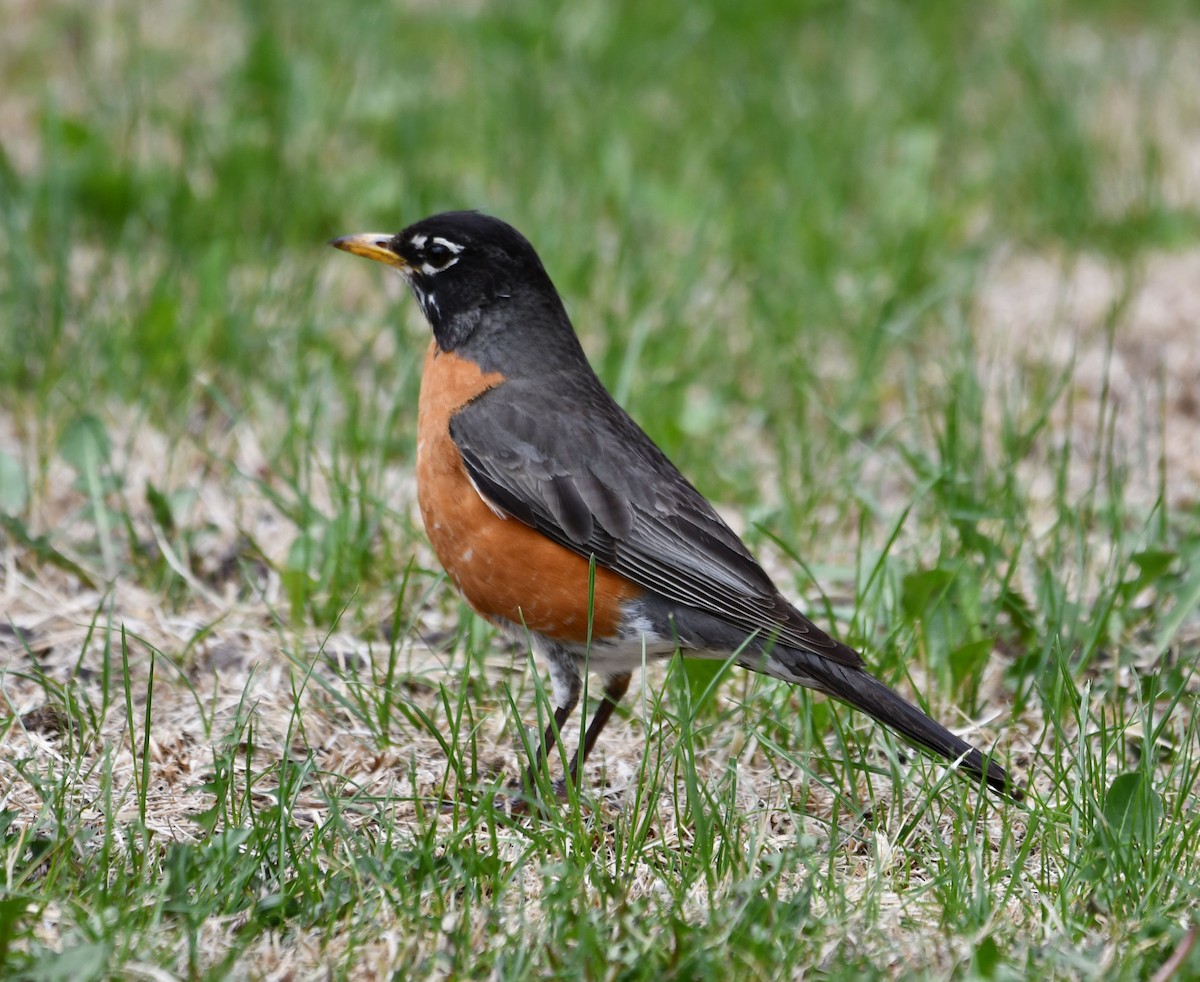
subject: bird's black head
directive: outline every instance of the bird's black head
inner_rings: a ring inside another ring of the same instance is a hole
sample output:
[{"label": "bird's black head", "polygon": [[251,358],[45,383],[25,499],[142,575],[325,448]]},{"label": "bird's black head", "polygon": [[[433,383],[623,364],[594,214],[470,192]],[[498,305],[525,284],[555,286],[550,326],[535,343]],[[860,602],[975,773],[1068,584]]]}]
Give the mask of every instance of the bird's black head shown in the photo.
[{"label": "bird's black head", "polygon": [[533,247],[516,229],[497,219],[473,211],[446,212],[422,220],[393,235],[373,233],[345,236],[330,243],[343,250],[393,266],[403,273],[443,350],[454,350],[474,332],[486,307],[532,293],[547,293],[558,304],[557,294]]}]

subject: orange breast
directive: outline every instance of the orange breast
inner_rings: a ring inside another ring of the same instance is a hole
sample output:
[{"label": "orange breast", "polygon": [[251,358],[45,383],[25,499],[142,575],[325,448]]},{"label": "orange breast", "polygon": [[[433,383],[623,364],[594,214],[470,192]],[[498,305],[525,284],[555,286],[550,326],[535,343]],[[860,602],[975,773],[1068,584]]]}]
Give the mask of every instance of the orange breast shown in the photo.
[{"label": "orange breast", "polygon": [[[442,352],[432,342],[424,366],[419,407],[417,457],[418,498],[427,534],[442,566],[471,606],[485,618],[523,624],[531,631],[565,642],[583,643],[587,640],[589,605],[589,564],[586,559],[550,540],[513,517],[499,517],[473,487],[449,431],[451,416],[473,399],[505,381],[499,373],[483,373],[476,364],[451,352]],[[592,609],[593,637],[604,638],[618,633],[622,602],[640,594],[639,587],[609,570],[596,567]]]}]

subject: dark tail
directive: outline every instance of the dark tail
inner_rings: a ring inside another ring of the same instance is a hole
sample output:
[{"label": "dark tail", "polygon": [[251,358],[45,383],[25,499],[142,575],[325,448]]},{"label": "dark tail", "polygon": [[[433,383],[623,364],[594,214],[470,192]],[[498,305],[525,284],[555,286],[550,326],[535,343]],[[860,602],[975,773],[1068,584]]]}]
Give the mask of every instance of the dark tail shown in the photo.
[{"label": "dark tail", "polygon": [[816,676],[821,688],[829,694],[866,713],[914,743],[950,760],[962,759],[960,767],[973,775],[985,780],[991,788],[1017,801],[1023,798],[1023,789],[1003,768],[983,756],[979,751],[946,729],[864,670],[834,663],[821,658],[820,672],[813,672],[811,664],[806,664],[807,674]]}]

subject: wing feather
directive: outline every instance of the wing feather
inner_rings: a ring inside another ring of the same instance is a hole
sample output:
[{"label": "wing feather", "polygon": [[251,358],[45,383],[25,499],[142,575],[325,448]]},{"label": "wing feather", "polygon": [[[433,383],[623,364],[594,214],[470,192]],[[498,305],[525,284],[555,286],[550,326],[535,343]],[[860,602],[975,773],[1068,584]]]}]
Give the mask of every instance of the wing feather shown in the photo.
[{"label": "wing feather", "polygon": [[788,603],[736,534],[594,379],[576,386],[578,401],[564,408],[544,394],[553,387],[512,379],[475,400],[451,418],[450,431],[470,476],[484,495],[507,513],[582,556],[595,555],[597,563],[670,600],[714,614],[747,631],[848,664],[862,662],[855,651],[830,638]]}]

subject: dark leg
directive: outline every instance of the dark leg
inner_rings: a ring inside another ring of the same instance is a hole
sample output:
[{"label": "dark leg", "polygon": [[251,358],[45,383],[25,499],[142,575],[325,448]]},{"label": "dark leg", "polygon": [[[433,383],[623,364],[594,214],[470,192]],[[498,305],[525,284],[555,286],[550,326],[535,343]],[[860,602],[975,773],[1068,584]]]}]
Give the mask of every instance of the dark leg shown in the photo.
[{"label": "dark leg", "polygon": [[603,698],[587,729],[581,754],[577,751],[570,765],[568,772],[572,781],[577,783],[580,768],[590,754],[600,734],[629,687],[631,677],[631,673],[626,672],[608,676]]},{"label": "dark leg", "polygon": [[537,774],[543,769],[555,744],[558,735],[570,717],[575,707],[574,701],[571,705],[559,707],[555,710],[553,720],[547,727],[540,745],[524,774],[523,785],[526,791],[532,794],[536,785]]},{"label": "dark leg", "polygon": [[[556,704],[553,719],[547,726],[540,745],[525,771],[522,782],[513,790],[522,790],[530,798],[535,797],[536,779],[538,774],[544,767],[561,731],[573,712],[578,702],[582,686],[576,660],[570,652],[556,645],[545,650],[550,670],[553,698]],[[526,799],[513,795],[508,803],[514,813],[523,812],[527,806]]]}]

